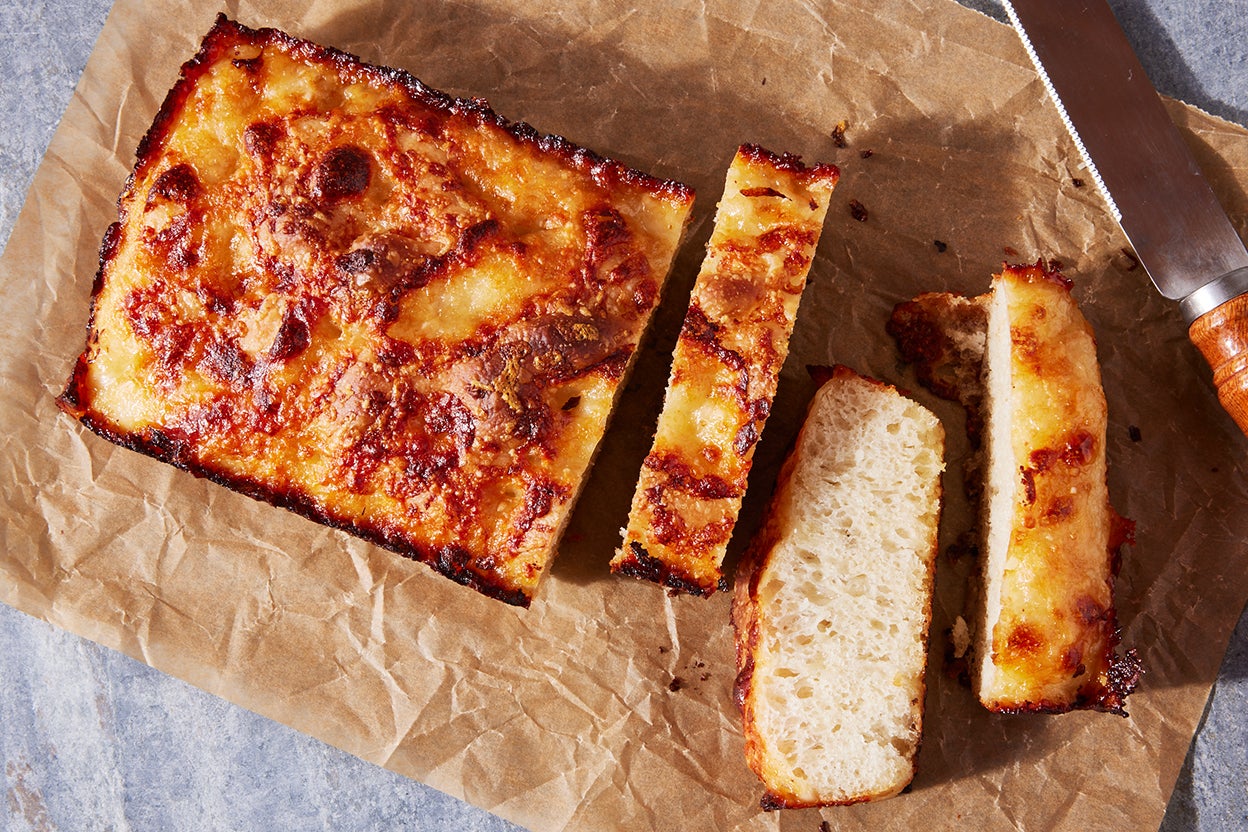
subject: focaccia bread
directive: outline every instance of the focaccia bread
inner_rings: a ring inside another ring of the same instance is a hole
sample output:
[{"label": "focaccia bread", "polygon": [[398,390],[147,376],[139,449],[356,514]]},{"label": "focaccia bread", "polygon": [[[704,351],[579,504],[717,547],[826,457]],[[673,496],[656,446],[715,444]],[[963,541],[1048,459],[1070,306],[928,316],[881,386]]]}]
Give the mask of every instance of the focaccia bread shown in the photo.
[{"label": "focaccia bread", "polygon": [[738,568],[732,611],[738,668],[736,695],[743,717],[747,761],[766,786],[765,808],[787,808],[862,802],[896,795],[912,780],[922,729],[928,639],[944,464],[944,430],[934,414],[886,385],[838,366],[816,393],[799,436],[782,469],[765,522]]},{"label": "focaccia bread", "polygon": [[[1031,267],[1007,266],[987,294],[973,300],[983,308],[982,371],[964,368],[954,395],[979,412],[974,421],[982,421],[980,573],[973,614],[972,680],[979,700],[991,710],[1058,712],[1085,707],[1123,714],[1124,700],[1136,684],[1140,668],[1133,652],[1118,656],[1119,635],[1112,594],[1120,547],[1130,536],[1130,525],[1111,508],[1106,480],[1107,411],[1093,333],[1070,293],[1071,283],[1039,262]],[[961,355],[922,352],[918,346],[933,340],[914,337],[920,326],[957,328],[968,319],[949,315],[955,305],[939,303],[940,295],[926,295],[896,309],[891,326],[907,358],[925,363],[974,359],[974,348]]]},{"label": "focaccia bread", "polygon": [[712,233],[674,354],[669,384],[653,442],[636,487],[622,545],[611,563],[614,572],[657,582],[675,591],[707,596],[719,588],[723,579],[720,567],[736,521],[757,444],[770,410],[802,293],[839,171],[832,165],[805,166],[792,155],[779,156],[754,145],[742,145],[731,164]]},{"label": "focaccia bread", "polygon": [[352,56],[272,30],[250,30],[221,16],[169,95],[137,152],[137,163],[101,249],[85,349],[59,402],[65,410],[108,439],[424,562],[456,581],[513,604],[528,605],[548,565],[653,310],[690,213],[693,193],[680,183],[659,180],[495,114],[482,100],[454,100],[398,70],[367,65]]}]

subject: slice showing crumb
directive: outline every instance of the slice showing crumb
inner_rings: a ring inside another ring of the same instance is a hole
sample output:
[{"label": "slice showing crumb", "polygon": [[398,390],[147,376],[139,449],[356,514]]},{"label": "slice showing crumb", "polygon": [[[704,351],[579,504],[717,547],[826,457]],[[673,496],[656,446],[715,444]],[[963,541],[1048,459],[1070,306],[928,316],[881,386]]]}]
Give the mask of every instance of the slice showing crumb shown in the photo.
[{"label": "slice showing crumb", "polygon": [[919,379],[935,393],[960,400],[968,409],[968,426],[980,448],[974,490],[983,495],[980,510],[980,575],[973,602],[970,669],[977,696],[990,710],[1057,712],[1085,708],[1121,713],[1139,675],[1135,653],[1115,654],[1119,639],[1112,593],[1120,546],[1130,535],[1131,523],[1116,515],[1108,500],[1105,445],[1107,411],[1093,333],[1070,293],[1070,281],[1039,263],[1033,266],[1007,266],[986,295],[971,299],[931,293],[897,306],[889,326],[906,360],[916,362]]},{"label": "slice showing crumb", "polygon": [[799,437],[782,470],[765,523],[738,570],[733,609],[738,665],[737,698],[743,713],[747,760],[768,789],[763,805],[776,808],[860,802],[892,796],[911,782],[921,735],[927,650],[943,469],[944,431],[935,415],[890,387],[839,366],[816,394]]}]

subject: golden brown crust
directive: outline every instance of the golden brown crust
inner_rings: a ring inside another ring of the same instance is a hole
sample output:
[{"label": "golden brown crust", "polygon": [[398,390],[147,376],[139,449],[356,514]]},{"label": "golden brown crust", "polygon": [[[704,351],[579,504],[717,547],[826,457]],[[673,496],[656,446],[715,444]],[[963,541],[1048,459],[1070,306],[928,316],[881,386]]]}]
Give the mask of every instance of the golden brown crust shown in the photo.
[{"label": "golden brown crust", "polygon": [[690,211],[693,192],[678,183],[658,180],[494,113],[484,102],[452,99],[398,70],[367,65],[350,55],[269,29],[251,30],[221,16],[183,72],[139,148],[137,163],[102,246],[85,349],[60,400],[62,408],[113,441],[420,560],[453,579],[509,603],[527,606],[546,567],[658,296]]},{"label": "golden brown crust", "polygon": [[734,159],[707,252],[675,351],[667,395],[652,447],[641,472],[622,546],[611,564],[614,572],[660,583],[674,591],[706,596],[723,587],[720,567],[745,490],[754,451],[768,416],[797,308],[838,172],[830,165],[803,166],[793,155],[778,156],[754,145],[742,145]]}]

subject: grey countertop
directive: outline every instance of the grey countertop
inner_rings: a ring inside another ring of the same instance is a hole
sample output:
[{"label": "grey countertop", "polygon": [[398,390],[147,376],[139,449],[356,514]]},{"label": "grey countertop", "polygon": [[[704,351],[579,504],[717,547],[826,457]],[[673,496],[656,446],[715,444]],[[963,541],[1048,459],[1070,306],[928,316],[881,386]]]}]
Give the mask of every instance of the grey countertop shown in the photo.
[{"label": "grey countertop", "polygon": [[[246,711],[112,651],[0,605],[0,754],[4,760],[5,801],[0,804],[0,830],[99,830],[301,829],[510,830],[517,827],[464,803]],[[0,4],[0,157],[0,244],[6,243],[32,178],[108,14],[109,0],[7,0]],[[1163,92],[1242,125],[1248,125],[1248,0],[1114,0],[1114,6],[1155,85]],[[1248,830],[1248,612],[1241,618],[1162,826],[1164,832]],[[964,4],[1003,19],[995,0],[963,0]]]}]

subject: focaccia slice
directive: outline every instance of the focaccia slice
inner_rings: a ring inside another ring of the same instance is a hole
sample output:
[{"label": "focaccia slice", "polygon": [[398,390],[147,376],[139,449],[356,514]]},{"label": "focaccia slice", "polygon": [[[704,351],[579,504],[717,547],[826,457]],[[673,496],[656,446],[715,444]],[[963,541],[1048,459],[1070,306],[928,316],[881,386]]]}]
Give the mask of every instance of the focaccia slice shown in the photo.
[{"label": "focaccia slice", "polygon": [[1115,649],[1119,641],[1113,594],[1121,522],[1109,503],[1106,455],[1107,408],[1092,329],[1071,297],[1069,280],[1040,266],[1004,269],[994,280],[989,298],[985,358],[985,461],[981,596],[977,612],[973,681],[980,702],[993,711],[1064,711],[1077,707],[1122,712],[1124,698],[1135,682],[1135,667],[1116,660]]},{"label": "focaccia slice", "polygon": [[987,294],[971,299],[934,292],[896,306],[889,327],[906,359],[918,364],[919,376],[935,393],[960,400],[969,409],[968,423],[977,452],[977,468],[968,479],[980,499],[980,576],[972,599],[974,636],[971,675],[979,700],[991,710],[1059,712],[1083,707],[1121,713],[1140,672],[1135,653],[1118,654],[1119,635],[1112,592],[1121,546],[1130,536],[1131,524],[1114,511],[1108,499],[1106,448],[1107,411],[1093,332],[1070,294],[1071,282],[1041,263],[1030,266],[1006,266]]},{"label": "focaccia slice", "polygon": [[454,100],[401,71],[363,64],[355,57],[269,29],[251,30],[221,16],[183,72],[138,149],[138,161],[102,247],[85,349],[59,402],[65,410],[108,439],[425,562],[456,581],[513,604],[528,605],[547,567],[653,310],[690,213],[693,193],[680,183],[659,180],[495,114],[482,100]]},{"label": "focaccia slice", "polygon": [[803,289],[839,171],[832,165],[805,166],[792,155],[778,156],[755,145],[742,145],[731,164],[708,248],[675,350],[669,384],[653,442],[637,484],[622,546],[611,563],[614,572],[658,582],[674,591],[707,596],[722,585],[721,564],[736,521],[755,450],[771,406]]},{"label": "focaccia slice", "polygon": [[944,430],[933,414],[892,387],[838,365],[816,393],[796,441],[781,470],[765,521],[738,567],[732,610],[737,658],[736,699],[742,713],[747,762],[766,786],[765,808],[792,808],[879,800],[899,793],[913,778],[922,734],[928,641],[944,461]]}]

